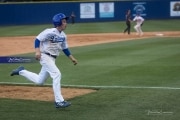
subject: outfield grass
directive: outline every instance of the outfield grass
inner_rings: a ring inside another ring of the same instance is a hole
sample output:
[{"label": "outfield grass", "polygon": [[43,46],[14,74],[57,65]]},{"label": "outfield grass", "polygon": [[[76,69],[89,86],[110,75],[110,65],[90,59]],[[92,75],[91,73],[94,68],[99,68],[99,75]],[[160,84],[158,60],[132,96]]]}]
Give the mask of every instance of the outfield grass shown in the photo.
[{"label": "outfield grass", "polygon": [[[123,31],[126,27],[126,25],[124,21],[121,21],[117,22],[110,22],[92,23],[77,23],[73,25],[69,24],[68,25],[67,29],[64,31],[68,34],[77,34],[82,33],[80,34],[87,33],[114,33],[123,32]],[[42,25],[31,25],[13,26],[1,26],[0,29],[0,37],[3,36],[30,36],[28,35],[36,36],[41,31],[48,27],[53,27],[52,24],[46,24]],[[180,29],[178,25],[180,24],[180,20],[179,19],[175,19],[173,20],[149,20],[145,21],[143,26],[143,30],[147,32],[152,31],[179,31]],[[135,23],[132,23],[132,33],[134,30],[133,25],[134,27]],[[170,24],[171,23],[173,24]]]},{"label": "outfield grass", "polygon": [[[98,91],[94,93],[70,99],[73,104],[71,107],[63,110],[56,110],[51,102],[43,102],[22,100],[0,99],[0,107],[2,108],[0,112],[3,113],[0,118],[12,120],[15,118],[18,119],[42,119],[47,120],[51,119],[55,120],[61,118],[71,120],[83,119],[92,120],[116,120],[120,118],[123,120],[144,120],[150,119],[167,120],[171,119],[176,120],[179,118],[179,110],[180,90],[178,89],[180,85],[179,79],[180,77],[179,73],[180,67],[179,63],[180,57],[179,58],[180,53],[178,50],[180,47],[179,38],[149,38],[149,39],[130,41],[111,43],[106,44],[72,48],[72,51],[79,61],[78,66],[72,66],[71,62],[60,62],[68,59],[64,56],[61,56],[61,58],[57,59],[57,63],[60,68],[63,75],[62,83],[67,86],[70,85],[75,85],[94,86]],[[8,74],[18,64],[12,65],[0,65],[1,68],[6,66],[6,70],[1,70],[1,81],[8,82],[17,82],[30,83],[20,76],[12,77],[8,76]],[[34,64],[24,64],[25,68],[38,72],[39,70],[38,62]],[[142,88],[145,87],[162,87],[158,89],[148,88]],[[52,80],[48,80],[45,84],[50,84]],[[170,87],[175,89],[167,89],[163,87]],[[129,87],[143,87],[137,89]],[[102,86],[111,86],[111,88],[106,87],[102,88]],[[121,88],[122,86],[128,87],[130,88]]]},{"label": "outfield grass", "polygon": [[[69,99],[70,102],[72,102],[72,106],[66,109],[55,109],[52,102],[37,101],[29,100],[0,99],[0,112],[2,120],[60,120],[58,119],[67,120],[84,120],[82,119],[91,120],[178,120],[180,117],[180,96],[180,83],[179,81],[180,77],[179,73],[180,69],[180,50],[179,52],[180,44],[179,37],[156,37],[145,39],[128,41],[85,46],[83,47],[75,47],[71,48],[72,53],[76,56],[79,62],[78,66],[73,66],[71,62],[63,55],[57,59],[57,64],[62,73],[62,82],[63,86],[68,86],[93,88],[98,90],[97,92]],[[31,83],[20,76],[15,76],[13,77],[9,76],[10,71],[20,65],[18,64],[0,64],[0,82],[27,83]],[[26,68],[35,72],[39,72],[41,66],[37,63],[31,64],[23,64]],[[157,30],[163,29],[163,31],[169,31],[169,29],[158,28]],[[51,84],[51,80],[49,78],[46,84]],[[34,56],[34,53],[30,53],[29,56]],[[174,30],[178,30],[176,26]]]},{"label": "outfield grass", "polygon": [[179,113],[180,109],[179,104],[179,90],[165,90],[143,89],[103,89],[95,93],[71,99],[71,102],[73,102],[72,106],[66,109],[56,109],[53,107],[51,102],[34,101],[22,100],[2,99],[0,100],[1,104],[0,105],[1,109],[0,111],[1,115],[1,119],[14,120],[18,120],[16,119],[23,120],[23,119],[30,120],[57,120],[61,119],[66,120],[80,120],[84,119],[89,120],[178,120],[180,116]]}]

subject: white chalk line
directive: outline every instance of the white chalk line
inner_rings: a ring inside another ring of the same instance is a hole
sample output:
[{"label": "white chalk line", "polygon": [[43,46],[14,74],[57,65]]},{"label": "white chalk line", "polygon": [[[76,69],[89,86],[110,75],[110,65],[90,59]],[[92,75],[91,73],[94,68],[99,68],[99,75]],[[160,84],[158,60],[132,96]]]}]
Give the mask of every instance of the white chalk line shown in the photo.
[{"label": "white chalk line", "polygon": [[[68,87],[83,88],[88,88],[101,89],[99,88],[108,89],[113,89],[117,88],[126,89],[157,89],[172,90],[180,90],[180,88],[178,87],[155,87],[141,86],[96,86],[82,85],[68,85],[62,84],[62,87]],[[0,82],[0,85],[36,85],[32,83],[23,83],[9,82]],[[52,84],[44,84],[44,86],[52,86]]]}]

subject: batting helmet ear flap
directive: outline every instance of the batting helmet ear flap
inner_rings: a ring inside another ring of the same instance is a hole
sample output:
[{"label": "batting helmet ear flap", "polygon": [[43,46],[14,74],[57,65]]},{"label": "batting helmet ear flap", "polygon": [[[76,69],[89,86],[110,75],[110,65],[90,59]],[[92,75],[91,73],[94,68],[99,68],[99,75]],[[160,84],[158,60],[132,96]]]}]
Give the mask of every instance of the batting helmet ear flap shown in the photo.
[{"label": "batting helmet ear flap", "polygon": [[64,19],[68,20],[70,18],[66,16],[62,13],[60,13],[55,15],[54,15],[52,20],[54,25],[54,27],[61,26],[62,24],[62,19]]}]

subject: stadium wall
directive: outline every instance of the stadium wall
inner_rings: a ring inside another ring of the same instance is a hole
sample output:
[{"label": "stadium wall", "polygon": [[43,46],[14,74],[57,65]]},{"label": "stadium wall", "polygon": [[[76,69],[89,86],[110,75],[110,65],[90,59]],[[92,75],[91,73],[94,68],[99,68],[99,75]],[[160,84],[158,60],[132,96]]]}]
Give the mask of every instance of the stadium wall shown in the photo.
[{"label": "stadium wall", "polygon": [[168,0],[152,0],[144,1],[117,1],[95,2],[60,2],[30,3],[1,3],[0,6],[0,25],[15,25],[36,24],[46,24],[51,23],[52,17],[55,14],[61,12],[67,15],[69,17],[72,11],[75,13],[76,17],[76,19],[75,17],[77,23],[86,22],[95,22],[116,21],[124,21],[125,17],[125,13],[127,9],[131,9],[133,17],[136,13],[140,13],[146,20],[149,19],[174,19],[180,18],[180,3],[178,0],[174,1]]}]

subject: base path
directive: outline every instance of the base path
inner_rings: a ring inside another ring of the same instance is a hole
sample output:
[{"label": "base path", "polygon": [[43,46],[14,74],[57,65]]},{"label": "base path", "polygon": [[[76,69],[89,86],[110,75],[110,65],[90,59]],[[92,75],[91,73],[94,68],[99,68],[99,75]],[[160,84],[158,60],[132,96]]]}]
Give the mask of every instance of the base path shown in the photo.
[{"label": "base path", "polygon": [[[94,34],[82,34],[68,35],[67,34],[69,47],[82,46],[87,45],[98,44],[102,43],[113,42],[129,40],[145,38],[150,37],[175,37],[179,36],[180,38],[180,31],[174,31],[172,32],[147,32],[141,37],[138,36],[133,33],[130,35],[125,34],[121,33],[112,33]],[[0,56],[13,55],[18,54],[29,53],[34,52],[34,42],[35,36],[23,36],[19,37],[0,37],[0,46],[1,44],[0,51]]]},{"label": "base path", "polygon": [[[69,47],[81,46],[88,45],[99,44],[104,43],[121,41],[130,40],[131,40],[154,37],[180,37],[180,33],[179,31],[173,32],[146,32],[142,37],[136,36],[134,32],[130,35],[125,34],[121,33],[113,33],[93,34],[82,34],[68,35],[67,34]],[[7,98],[24,99],[37,100],[48,101],[52,101],[54,100],[52,88],[51,87],[23,86],[10,86],[0,85],[0,98]],[[34,52],[34,42],[35,36],[23,36],[19,37],[0,37],[0,46],[1,44],[0,51],[0,56],[5,56],[19,54],[29,53]],[[62,88],[62,93],[65,99],[69,99],[77,96],[87,94],[93,92],[95,92],[95,90],[87,89],[67,88]]]}]

